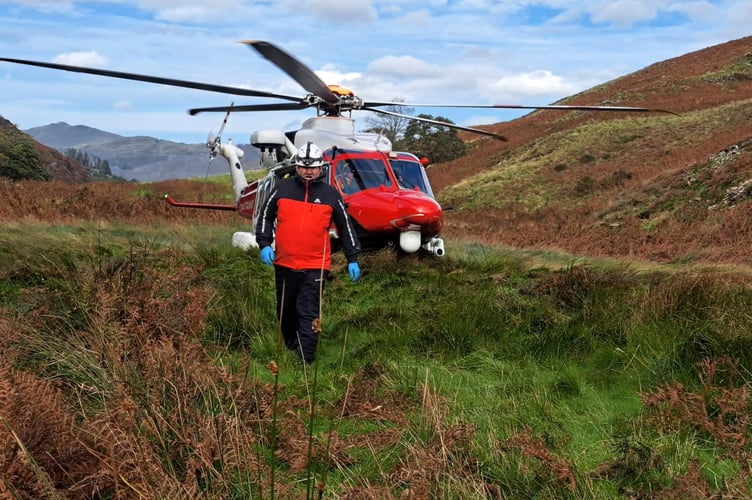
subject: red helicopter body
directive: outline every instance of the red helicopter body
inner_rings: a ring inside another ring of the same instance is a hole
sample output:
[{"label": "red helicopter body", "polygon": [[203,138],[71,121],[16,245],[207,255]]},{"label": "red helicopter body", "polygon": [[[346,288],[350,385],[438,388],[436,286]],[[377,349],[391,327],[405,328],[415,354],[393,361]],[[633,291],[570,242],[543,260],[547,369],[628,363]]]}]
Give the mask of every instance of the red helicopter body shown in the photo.
[{"label": "red helicopter body", "polygon": [[[410,153],[369,150],[353,150],[334,147],[324,151],[325,166],[323,174],[325,181],[340,191],[363,248],[367,250],[394,246],[407,253],[413,253],[422,248],[438,256],[444,256],[444,246],[440,233],[443,223],[443,210],[434,197],[425,170],[426,159],[420,160]],[[294,173],[294,166],[287,162],[274,168],[263,178],[236,189],[237,200],[234,205],[221,205],[178,202],[166,195],[166,199],[171,205],[179,207],[235,211],[241,216],[252,220],[255,227],[259,209],[265,202],[279,180]],[[255,246],[255,242],[250,233],[236,233],[234,240],[238,246]],[[230,165],[239,165],[239,158],[227,158]],[[223,155],[235,150],[232,146],[224,145]],[[336,233],[333,227],[332,232],[336,248]]]}]

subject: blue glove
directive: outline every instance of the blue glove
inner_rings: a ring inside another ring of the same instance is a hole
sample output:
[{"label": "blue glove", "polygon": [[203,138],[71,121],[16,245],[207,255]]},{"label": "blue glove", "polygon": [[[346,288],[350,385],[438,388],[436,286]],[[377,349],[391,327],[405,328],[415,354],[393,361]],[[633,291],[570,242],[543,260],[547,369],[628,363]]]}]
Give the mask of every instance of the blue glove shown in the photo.
[{"label": "blue glove", "polygon": [[361,271],[359,266],[357,262],[353,262],[348,264],[348,270],[351,281],[357,281],[360,277]]},{"label": "blue glove", "polygon": [[273,265],[274,260],[275,256],[274,252],[271,246],[267,246],[262,249],[260,253],[262,263],[269,265]]}]

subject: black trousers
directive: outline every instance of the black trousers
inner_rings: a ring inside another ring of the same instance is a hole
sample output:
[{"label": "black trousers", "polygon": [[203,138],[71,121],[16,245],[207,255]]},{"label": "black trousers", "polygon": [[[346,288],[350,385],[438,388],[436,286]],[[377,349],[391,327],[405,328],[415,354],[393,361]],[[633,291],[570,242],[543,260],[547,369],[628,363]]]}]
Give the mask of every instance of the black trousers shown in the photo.
[{"label": "black trousers", "polygon": [[319,319],[321,298],[328,271],[319,269],[297,271],[281,266],[275,265],[275,279],[277,303],[277,314],[283,339],[287,348],[300,356],[308,365],[314,361],[318,342],[318,333],[314,328],[314,322]]}]

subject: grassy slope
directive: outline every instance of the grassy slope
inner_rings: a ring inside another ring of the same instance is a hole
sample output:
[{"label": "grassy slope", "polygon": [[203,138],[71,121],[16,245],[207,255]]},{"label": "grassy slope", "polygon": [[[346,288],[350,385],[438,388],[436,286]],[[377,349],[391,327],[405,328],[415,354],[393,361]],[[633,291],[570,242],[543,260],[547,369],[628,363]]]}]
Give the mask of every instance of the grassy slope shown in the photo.
[{"label": "grassy slope", "polygon": [[566,100],[562,104],[608,104],[644,106],[678,112],[680,116],[656,113],[644,115],[627,114],[542,111],[491,128],[511,138],[508,144],[486,139],[473,139],[474,149],[469,155],[451,163],[435,166],[428,171],[443,205],[454,209],[447,212],[447,234],[457,238],[498,243],[524,248],[553,248],[578,254],[636,258],[660,262],[687,261],[742,264],[748,260],[744,243],[751,237],[749,203],[724,204],[728,190],[741,187],[752,175],[752,134],[748,125],[752,110],[752,36],[669,60],[610,82]]},{"label": "grassy slope", "polygon": [[[271,269],[225,243],[223,224],[152,230],[135,226],[26,224],[8,228],[0,252],[2,314],[4,421],[17,437],[6,436],[6,458],[33,457],[45,470],[10,468],[22,481],[5,478],[7,489],[40,493],[48,482],[66,496],[81,485],[128,498],[135,488],[148,496],[201,491],[210,498],[237,495],[306,494],[306,485],[323,484],[328,496],[386,497],[404,494],[481,498],[502,494],[515,497],[623,496],[677,492],[686,486],[735,494],[744,489],[746,446],[734,432],[747,436],[750,320],[733,312],[748,310],[752,297],[743,280],[731,274],[656,270],[641,272],[606,260],[560,266],[560,258],[455,244],[448,260],[396,259],[388,253],[363,256],[364,278],[357,284],[348,283],[338,254],[333,279],[327,286],[319,363],[307,372],[275,343]],[[68,440],[81,446],[72,452],[48,434],[76,422]],[[708,359],[716,373],[702,385],[700,361]],[[721,424],[707,425],[718,411],[727,412]],[[703,464],[704,474],[692,475],[694,461]],[[689,409],[680,414],[665,413],[666,406]],[[8,451],[22,441],[27,451]],[[273,361],[279,369],[277,376],[266,366]],[[42,386],[44,380],[56,380],[54,388]]]}]

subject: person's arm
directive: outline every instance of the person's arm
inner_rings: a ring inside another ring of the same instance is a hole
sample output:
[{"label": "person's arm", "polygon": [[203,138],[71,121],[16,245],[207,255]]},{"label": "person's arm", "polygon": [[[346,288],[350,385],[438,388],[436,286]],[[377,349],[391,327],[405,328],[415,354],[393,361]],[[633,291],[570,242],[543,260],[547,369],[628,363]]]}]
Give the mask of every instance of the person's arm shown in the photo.
[{"label": "person's arm", "polygon": [[271,194],[264,205],[260,208],[261,212],[258,217],[255,232],[256,241],[261,249],[272,245],[274,237],[274,225],[277,214],[277,197],[278,191],[274,190]]},{"label": "person's arm", "polygon": [[354,228],[353,224],[348,215],[342,198],[338,194],[334,207],[333,218],[339,234],[339,239],[342,245],[344,254],[346,256],[348,263],[357,263],[357,257],[361,249],[360,243]]}]

